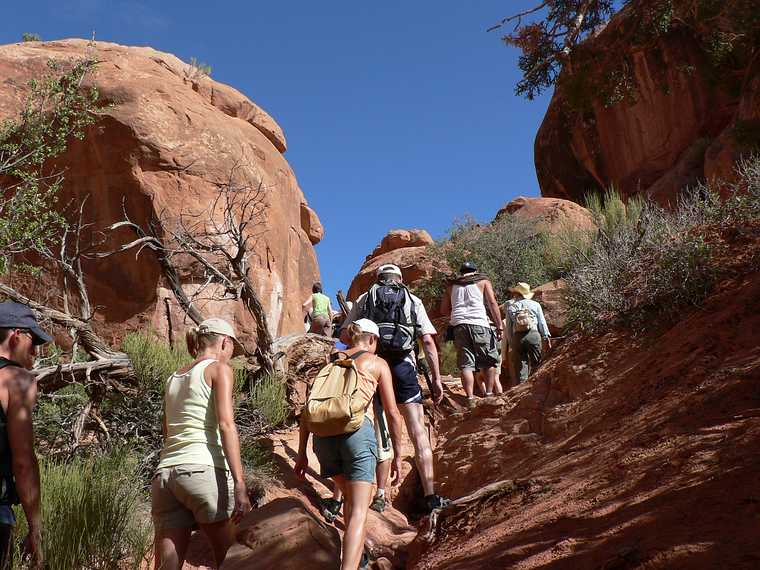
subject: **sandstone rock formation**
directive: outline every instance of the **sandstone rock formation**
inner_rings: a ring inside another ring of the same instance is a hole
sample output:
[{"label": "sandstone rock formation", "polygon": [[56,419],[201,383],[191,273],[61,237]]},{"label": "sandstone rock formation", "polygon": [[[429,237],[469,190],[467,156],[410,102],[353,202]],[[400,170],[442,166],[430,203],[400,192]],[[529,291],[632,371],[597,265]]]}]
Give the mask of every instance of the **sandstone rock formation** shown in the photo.
[{"label": "sandstone rock formation", "polygon": [[[180,212],[202,214],[232,172],[264,190],[266,209],[261,223],[250,231],[261,234],[250,259],[251,271],[273,335],[301,330],[301,302],[320,275],[313,247],[324,233],[316,213],[309,207],[294,174],[283,155],[287,145],[282,130],[267,113],[234,88],[220,84],[174,56],[148,48],[72,39],[52,42],[34,42],[0,46],[0,73],[4,81],[0,96],[0,119],[14,118],[28,89],[28,80],[44,75],[49,59],[65,65],[87,57],[98,60],[94,73],[87,77],[84,85],[97,87],[102,105],[96,124],[89,129],[83,141],[73,141],[67,152],[56,161],[56,167],[67,170],[61,203],[88,196],[88,219],[102,227],[122,218],[122,201],[133,220],[145,226],[152,217],[175,221]],[[117,340],[127,327],[141,326],[167,332],[167,318],[172,318],[175,334],[185,326],[183,316],[172,300],[154,257],[146,250],[136,260],[134,252],[88,264],[86,272],[93,303],[101,307],[95,320]],[[200,310],[235,320],[245,342],[251,338],[256,326],[239,303],[211,302]],[[179,266],[183,287],[191,295],[204,281],[198,268],[190,264]],[[111,242],[111,246],[134,238],[126,231]]]},{"label": "sandstone rock formation", "polygon": [[404,281],[408,286],[413,288],[415,284],[431,277],[436,271],[446,273],[449,268],[441,266],[440,262],[433,259],[427,251],[427,246],[434,244],[433,240],[427,231],[418,229],[411,230],[392,230],[382,239],[380,243],[365,260],[359,272],[352,282],[347,295],[348,300],[354,300],[367,290],[375,280],[376,272],[381,265],[391,263],[400,267],[404,277]]},{"label": "sandstone rock formation", "polygon": [[[450,421],[439,422],[436,467],[441,493],[453,499],[469,495],[499,481],[514,482],[463,507],[446,510],[438,516],[435,530],[426,537],[429,526],[423,524],[406,568],[417,570],[473,570],[481,568],[753,568],[760,560],[754,524],[760,512],[755,482],[760,474],[760,467],[753,454],[760,441],[760,424],[756,412],[756,379],[760,373],[760,355],[757,350],[760,314],[745,308],[760,305],[760,274],[747,263],[760,253],[760,226],[754,222],[741,237],[731,227],[724,232],[721,259],[726,276],[704,306],[681,314],[678,322],[665,323],[645,336],[634,336],[622,329],[595,336],[574,336],[556,346],[529,382],[507,392],[503,398],[482,399],[474,410],[464,412],[461,405],[450,409]],[[457,386],[447,384],[447,401],[464,400]]]},{"label": "sandstone rock formation", "polygon": [[[760,140],[757,73],[758,59],[746,67],[726,68],[730,61],[742,61],[743,55],[735,54],[718,65],[709,40],[722,34],[732,35],[714,27],[717,17],[703,24],[705,30],[700,37],[692,27],[673,24],[668,32],[637,46],[630,38],[642,21],[640,13],[626,8],[599,33],[584,44],[588,52],[602,54],[606,51],[622,49],[618,67],[603,70],[607,78],[614,83],[615,99],[607,100],[592,85],[589,72],[577,62],[575,79],[563,72],[535,141],[535,159],[538,179],[543,196],[565,198],[582,203],[586,192],[614,186],[625,195],[643,193],[662,203],[675,203],[676,196],[683,187],[713,176],[730,177],[735,157],[756,148]],[[722,7],[722,19],[740,17],[734,0],[715,4]],[[747,34],[733,35],[735,40]]]},{"label": "sandstone rock formation", "polygon": [[596,227],[591,214],[587,209],[574,202],[558,198],[534,197],[519,196],[508,203],[496,214],[495,221],[506,215],[511,215],[526,221],[535,222],[539,230],[554,234],[569,229],[594,231]]}]

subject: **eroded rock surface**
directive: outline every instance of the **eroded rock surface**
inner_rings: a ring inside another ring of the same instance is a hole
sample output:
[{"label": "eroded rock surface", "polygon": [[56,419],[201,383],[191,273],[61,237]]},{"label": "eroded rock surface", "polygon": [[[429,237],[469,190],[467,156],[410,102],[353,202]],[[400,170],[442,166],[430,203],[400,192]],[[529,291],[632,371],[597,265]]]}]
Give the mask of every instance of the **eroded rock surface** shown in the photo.
[{"label": "eroded rock surface", "polygon": [[[751,3],[731,1],[712,4],[713,8],[721,8],[721,16],[699,23],[704,28],[701,38],[692,28],[674,23],[671,30],[637,46],[630,32],[642,24],[641,16],[624,9],[600,32],[585,43],[590,50],[601,54],[622,42],[626,51],[617,61],[625,65],[623,82],[620,67],[605,70],[608,82],[618,78],[616,99],[608,102],[602,93],[594,92],[583,72],[574,80],[563,72],[535,141],[535,160],[538,179],[543,196],[564,198],[582,203],[586,192],[614,187],[625,195],[645,194],[664,204],[674,205],[681,189],[705,178],[732,177],[734,160],[740,155],[752,152],[760,140],[760,108],[758,104],[758,58],[747,65],[731,68],[728,63],[749,58],[738,51],[719,65],[715,62],[709,38],[731,33],[713,26],[715,22],[737,17],[738,7],[752,14]],[[637,9],[647,3],[635,2]]]},{"label": "eroded rock surface", "polygon": [[427,247],[434,243],[428,232],[424,230],[414,229],[412,230],[392,230],[385,236],[371,254],[367,256],[359,272],[352,282],[347,295],[349,300],[354,300],[367,291],[376,278],[376,271],[381,265],[389,263],[399,266],[403,274],[405,284],[412,288],[418,283],[428,279],[436,272],[447,273],[448,269],[430,255]]},{"label": "eroded rock surface", "polygon": [[[283,153],[287,146],[283,132],[271,116],[234,88],[220,84],[174,56],[154,49],[72,39],[52,42],[33,42],[0,46],[0,74],[4,81],[0,96],[0,120],[17,115],[31,79],[43,76],[51,59],[65,66],[83,58],[95,58],[99,63],[83,85],[97,87],[102,105],[96,124],[89,129],[83,141],[73,141],[68,151],[56,161],[56,166],[67,171],[60,203],[88,196],[88,218],[101,228],[122,218],[122,203],[133,221],[145,226],[154,217],[175,222],[180,212],[202,216],[216,196],[218,185],[226,183],[234,171],[238,182],[261,187],[266,205],[265,216],[248,231],[261,234],[250,259],[252,276],[265,309],[273,336],[302,330],[301,303],[320,274],[313,246],[322,237],[323,229],[315,212],[310,208]],[[175,334],[180,335],[185,325],[182,313],[172,300],[154,257],[146,250],[136,260],[133,252],[90,263],[85,268],[93,304],[102,307],[96,317],[96,327],[117,341],[129,327],[150,327],[166,336],[170,317]],[[233,320],[250,348],[256,325],[237,302],[205,303],[199,299],[202,311]],[[178,258],[182,286],[191,296],[205,280],[199,268]],[[111,241],[112,246],[135,238],[126,230]],[[56,287],[57,283],[45,283],[46,288]]]}]

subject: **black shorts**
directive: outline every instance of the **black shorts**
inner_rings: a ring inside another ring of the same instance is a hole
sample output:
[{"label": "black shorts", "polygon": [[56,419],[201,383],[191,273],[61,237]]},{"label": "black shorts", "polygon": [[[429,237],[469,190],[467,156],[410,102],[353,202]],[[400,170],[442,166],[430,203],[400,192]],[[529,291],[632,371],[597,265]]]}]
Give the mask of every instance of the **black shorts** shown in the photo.
[{"label": "black shorts", "polygon": [[388,363],[391,370],[395,396],[397,404],[422,403],[422,392],[418,380],[416,366],[406,360],[395,360],[388,359]]}]

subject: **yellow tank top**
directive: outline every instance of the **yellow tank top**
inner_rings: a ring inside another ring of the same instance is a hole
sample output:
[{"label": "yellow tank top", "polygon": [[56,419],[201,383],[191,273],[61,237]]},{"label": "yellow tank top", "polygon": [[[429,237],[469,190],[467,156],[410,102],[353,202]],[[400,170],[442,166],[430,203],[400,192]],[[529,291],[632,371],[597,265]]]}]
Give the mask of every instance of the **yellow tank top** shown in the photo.
[{"label": "yellow tank top", "polygon": [[207,465],[229,470],[229,466],[223,452],[212,390],[204,380],[204,373],[207,367],[217,360],[207,359],[198,363],[185,373],[173,373],[166,382],[164,401],[167,432],[158,468],[187,464]]}]

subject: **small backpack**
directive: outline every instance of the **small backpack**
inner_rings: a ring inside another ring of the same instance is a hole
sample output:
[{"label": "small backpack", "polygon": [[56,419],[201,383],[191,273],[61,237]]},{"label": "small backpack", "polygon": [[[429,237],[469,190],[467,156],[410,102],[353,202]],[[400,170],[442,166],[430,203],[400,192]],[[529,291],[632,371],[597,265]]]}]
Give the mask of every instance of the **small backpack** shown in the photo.
[{"label": "small backpack", "polygon": [[516,332],[528,332],[533,330],[537,330],[537,321],[535,316],[531,310],[525,305],[516,304],[510,307],[510,311],[513,325],[513,330]]},{"label": "small backpack", "polygon": [[338,353],[336,359],[325,366],[320,370],[311,386],[301,418],[305,422],[310,432],[321,437],[327,437],[356,432],[361,427],[369,401],[358,392],[359,376],[355,360],[367,351],[358,351],[349,357],[344,353]]},{"label": "small backpack", "polygon": [[415,348],[418,327],[416,310],[408,288],[401,283],[393,282],[375,283],[368,292],[364,306],[363,317],[371,320],[377,324],[379,329],[379,342],[378,353],[387,356],[404,356]]}]

